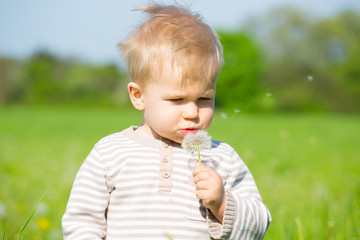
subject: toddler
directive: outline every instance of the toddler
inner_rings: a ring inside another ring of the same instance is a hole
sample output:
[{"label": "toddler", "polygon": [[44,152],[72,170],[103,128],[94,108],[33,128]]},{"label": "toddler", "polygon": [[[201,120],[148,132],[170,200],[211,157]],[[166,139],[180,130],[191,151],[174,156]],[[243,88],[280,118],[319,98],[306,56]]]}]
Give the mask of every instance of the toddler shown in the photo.
[{"label": "toddler", "polygon": [[144,114],[142,122],[139,126],[132,126],[120,132],[105,137],[96,144],[82,165],[76,177],[62,222],[64,239],[157,239],[263,239],[271,220],[269,212],[263,203],[250,171],[232,147],[225,143],[212,140],[210,149],[201,150],[202,165],[197,163],[197,154],[192,154],[181,148],[181,144],[185,135],[209,128],[213,117],[216,80],[222,66],[222,49],[216,34],[198,15],[179,5],[167,6],[155,4],[141,9],[150,17],[141,25],[123,42],[119,44],[131,78],[128,88],[129,95],[133,106]]}]

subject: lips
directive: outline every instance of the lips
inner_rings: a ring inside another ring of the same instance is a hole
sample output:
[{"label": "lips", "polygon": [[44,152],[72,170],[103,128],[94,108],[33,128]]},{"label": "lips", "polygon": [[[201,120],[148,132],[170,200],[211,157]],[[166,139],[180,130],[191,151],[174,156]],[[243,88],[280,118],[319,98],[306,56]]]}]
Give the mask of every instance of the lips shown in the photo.
[{"label": "lips", "polygon": [[198,131],[197,130],[196,128],[185,128],[187,129],[182,129],[180,132],[184,135],[191,133],[194,134]]}]

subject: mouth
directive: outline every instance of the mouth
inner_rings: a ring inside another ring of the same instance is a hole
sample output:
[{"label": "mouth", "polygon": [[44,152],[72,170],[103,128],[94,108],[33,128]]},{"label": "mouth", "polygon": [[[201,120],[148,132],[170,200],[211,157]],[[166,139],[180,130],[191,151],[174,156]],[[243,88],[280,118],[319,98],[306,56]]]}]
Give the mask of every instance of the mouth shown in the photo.
[{"label": "mouth", "polygon": [[195,134],[196,133],[198,129],[194,128],[188,128],[180,130],[181,134],[186,135],[190,133]]}]

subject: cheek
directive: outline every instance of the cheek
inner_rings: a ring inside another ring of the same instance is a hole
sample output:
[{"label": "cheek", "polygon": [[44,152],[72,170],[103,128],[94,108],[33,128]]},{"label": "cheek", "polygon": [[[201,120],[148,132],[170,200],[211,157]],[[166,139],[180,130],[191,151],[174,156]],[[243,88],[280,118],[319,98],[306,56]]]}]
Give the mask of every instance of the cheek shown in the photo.
[{"label": "cheek", "polygon": [[212,122],[213,116],[214,111],[213,108],[204,108],[206,109],[202,109],[200,113],[200,118],[204,119],[203,120],[203,123],[208,126],[210,126],[211,122]]},{"label": "cheek", "polygon": [[181,111],[176,107],[172,106],[168,106],[170,105],[166,103],[160,103],[150,109],[152,110],[152,111],[148,113],[152,119],[157,119],[157,122],[161,123],[159,124],[164,124],[166,125],[167,123],[172,124],[176,121],[178,120],[181,115]]},{"label": "cheek", "polygon": [[176,106],[172,106],[168,107],[165,107],[159,111],[165,112],[163,113],[164,115],[166,114],[168,119],[171,119],[173,121],[177,121],[181,118],[182,114],[182,112],[181,108],[180,108]]}]

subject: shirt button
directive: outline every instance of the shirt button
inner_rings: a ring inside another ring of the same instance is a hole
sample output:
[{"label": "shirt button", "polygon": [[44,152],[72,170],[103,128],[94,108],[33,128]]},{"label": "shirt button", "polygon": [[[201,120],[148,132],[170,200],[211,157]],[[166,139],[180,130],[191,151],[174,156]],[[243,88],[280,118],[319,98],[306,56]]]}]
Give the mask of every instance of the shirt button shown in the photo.
[{"label": "shirt button", "polygon": [[167,143],[163,142],[162,143],[163,147],[168,148],[169,145]]},{"label": "shirt button", "polygon": [[164,156],[162,160],[162,162],[167,163],[168,161],[168,160],[167,156]]},{"label": "shirt button", "polygon": [[164,178],[169,178],[170,177],[170,173],[166,171],[164,172],[162,173],[164,174],[162,174]]}]

